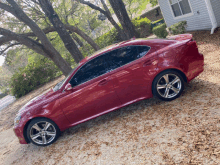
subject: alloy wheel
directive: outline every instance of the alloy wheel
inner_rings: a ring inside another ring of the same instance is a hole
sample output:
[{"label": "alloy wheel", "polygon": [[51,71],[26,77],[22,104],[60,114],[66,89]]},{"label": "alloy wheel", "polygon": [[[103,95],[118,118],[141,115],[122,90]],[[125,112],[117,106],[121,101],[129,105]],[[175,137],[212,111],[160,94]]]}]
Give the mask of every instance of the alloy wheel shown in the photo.
[{"label": "alloy wheel", "polygon": [[57,133],[54,125],[51,123],[47,121],[41,121],[36,123],[31,127],[30,132],[30,137],[32,141],[39,145],[44,145],[48,144],[54,140],[56,136]]},{"label": "alloy wheel", "polygon": [[169,73],[170,74],[166,74],[161,77],[158,81],[156,87],[158,93],[161,97],[166,98],[173,98],[179,94],[181,90],[182,86],[182,83],[180,79],[177,75]]}]

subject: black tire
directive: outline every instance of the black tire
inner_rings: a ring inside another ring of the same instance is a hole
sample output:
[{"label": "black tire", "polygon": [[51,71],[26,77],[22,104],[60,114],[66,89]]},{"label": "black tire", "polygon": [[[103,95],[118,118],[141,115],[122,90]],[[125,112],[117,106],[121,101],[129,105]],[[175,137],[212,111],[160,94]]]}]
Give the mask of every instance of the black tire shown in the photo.
[{"label": "black tire", "polygon": [[28,138],[30,142],[38,146],[47,146],[55,142],[59,136],[60,134],[60,130],[59,128],[53,121],[46,118],[36,118],[31,121],[28,126],[27,129],[26,133]]},{"label": "black tire", "polygon": [[[153,95],[157,97],[162,100],[167,101],[171,101],[179,97],[183,91],[184,89],[184,81],[182,77],[177,71],[171,70],[167,70],[158,74],[154,80],[152,86]],[[168,79],[167,77],[168,74]],[[174,81],[175,80],[177,81]]]}]

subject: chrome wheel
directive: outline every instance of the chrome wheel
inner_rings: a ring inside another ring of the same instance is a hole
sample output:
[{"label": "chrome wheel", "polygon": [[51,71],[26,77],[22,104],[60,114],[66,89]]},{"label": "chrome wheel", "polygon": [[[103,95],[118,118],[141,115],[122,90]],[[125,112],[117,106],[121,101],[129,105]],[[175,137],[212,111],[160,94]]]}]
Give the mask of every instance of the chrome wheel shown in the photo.
[{"label": "chrome wheel", "polygon": [[157,82],[156,88],[159,95],[164,98],[173,98],[177,96],[180,92],[182,88],[182,84],[181,80],[178,76],[174,74],[168,73],[169,74],[164,74]]},{"label": "chrome wheel", "polygon": [[42,121],[38,122],[31,126],[30,131],[30,137],[32,141],[39,145],[46,145],[52,142],[56,137],[57,133],[56,129],[54,125],[48,121]]}]

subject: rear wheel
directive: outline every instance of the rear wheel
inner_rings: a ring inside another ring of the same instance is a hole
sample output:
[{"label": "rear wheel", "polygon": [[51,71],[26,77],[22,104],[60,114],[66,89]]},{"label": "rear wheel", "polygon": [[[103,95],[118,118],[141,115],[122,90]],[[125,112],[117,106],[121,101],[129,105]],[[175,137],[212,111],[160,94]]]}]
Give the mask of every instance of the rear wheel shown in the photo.
[{"label": "rear wheel", "polygon": [[183,79],[179,73],[175,71],[171,70],[167,70],[157,75],[153,82],[153,94],[162,100],[169,101],[173,100],[180,96],[184,88],[184,83]]},{"label": "rear wheel", "polygon": [[51,144],[55,142],[59,136],[60,132],[60,131],[57,125],[52,121],[48,119],[42,118],[36,118],[38,119],[33,119],[30,123],[27,128],[27,136],[30,141],[31,142],[36,145],[41,146],[46,146]]}]

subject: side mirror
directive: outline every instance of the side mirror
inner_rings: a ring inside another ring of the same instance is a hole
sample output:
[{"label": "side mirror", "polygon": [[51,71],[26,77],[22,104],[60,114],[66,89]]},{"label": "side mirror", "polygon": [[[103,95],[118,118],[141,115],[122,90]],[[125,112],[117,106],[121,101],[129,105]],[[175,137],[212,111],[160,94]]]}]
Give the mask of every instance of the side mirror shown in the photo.
[{"label": "side mirror", "polygon": [[65,91],[71,91],[73,89],[70,83],[68,83],[65,87]]}]

